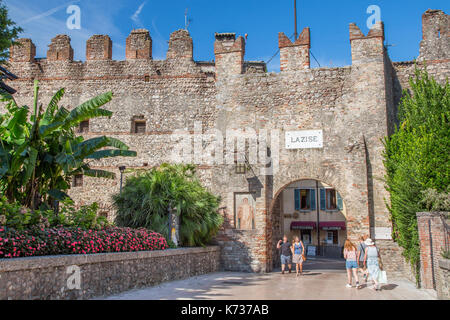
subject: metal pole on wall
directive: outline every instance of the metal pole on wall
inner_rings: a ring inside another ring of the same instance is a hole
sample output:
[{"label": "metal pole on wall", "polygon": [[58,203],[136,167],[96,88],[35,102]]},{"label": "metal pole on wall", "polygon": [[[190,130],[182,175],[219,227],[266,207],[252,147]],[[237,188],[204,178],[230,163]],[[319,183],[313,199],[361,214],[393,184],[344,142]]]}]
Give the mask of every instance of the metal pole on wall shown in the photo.
[{"label": "metal pole on wall", "polygon": [[320,243],[320,210],[319,187],[319,183],[317,179],[316,182],[316,202],[317,220],[317,238],[318,242],[317,253],[318,257],[320,254],[320,248],[321,250]]},{"label": "metal pole on wall", "polygon": [[123,174],[126,168],[125,166],[121,166],[120,168],[119,166],[120,174],[120,195],[122,192],[123,178]]},{"label": "metal pole on wall", "polygon": [[428,221],[428,227],[429,239],[430,251],[431,267],[432,279],[433,289],[436,290],[435,269],[434,266],[434,260],[433,243],[433,239],[431,229],[431,223],[429,219]]},{"label": "metal pole on wall", "polygon": [[295,36],[294,41],[297,40],[298,36],[297,19],[297,2],[298,1],[294,0],[294,25],[295,27],[294,38]]},{"label": "metal pole on wall", "polygon": [[173,221],[172,212],[172,208],[171,204],[169,204],[168,209],[168,220],[169,218],[168,225],[168,237],[171,242],[172,240],[172,233]]}]

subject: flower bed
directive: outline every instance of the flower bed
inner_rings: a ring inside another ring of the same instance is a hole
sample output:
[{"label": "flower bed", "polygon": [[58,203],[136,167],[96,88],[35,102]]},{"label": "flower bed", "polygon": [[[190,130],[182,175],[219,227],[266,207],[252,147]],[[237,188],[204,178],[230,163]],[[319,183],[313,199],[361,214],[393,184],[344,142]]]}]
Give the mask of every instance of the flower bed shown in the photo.
[{"label": "flower bed", "polygon": [[166,239],[160,234],[144,229],[118,228],[116,227],[99,230],[86,230],[79,228],[69,228],[63,227],[42,229],[35,227],[25,230],[20,231],[4,227],[0,227],[0,258],[8,258],[52,255],[75,254],[89,254],[115,252],[150,251],[155,250],[163,250],[168,248]]}]

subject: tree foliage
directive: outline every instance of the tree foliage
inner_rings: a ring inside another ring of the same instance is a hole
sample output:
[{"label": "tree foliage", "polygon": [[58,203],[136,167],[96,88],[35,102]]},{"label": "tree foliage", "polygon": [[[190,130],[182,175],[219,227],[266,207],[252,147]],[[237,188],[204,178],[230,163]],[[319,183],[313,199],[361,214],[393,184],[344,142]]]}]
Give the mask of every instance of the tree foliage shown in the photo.
[{"label": "tree foliage", "polygon": [[6,103],[7,112],[0,115],[0,192],[4,194],[10,203],[16,203],[35,210],[42,205],[48,208],[53,206],[54,200],[61,200],[67,197],[66,192],[69,188],[73,176],[80,174],[96,177],[107,178],[114,178],[114,174],[110,172],[92,169],[86,160],[96,160],[108,157],[127,156],[136,156],[136,152],[132,151],[122,142],[116,139],[104,136],[86,140],[74,132],[80,122],[97,117],[111,116],[112,112],[100,108],[112,99],[113,95],[109,92],[98,96],[84,103],[70,111],[63,107],[58,105],[64,95],[64,89],[59,90],[53,97],[44,111],[39,102],[39,86],[36,80],[34,90],[34,99],[33,112],[30,116],[30,110],[28,106],[19,107],[13,97],[7,93],[0,91],[0,101]]},{"label": "tree foliage", "polygon": [[5,63],[9,57],[9,50],[12,45],[17,43],[13,40],[17,39],[18,35],[24,30],[17,26],[16,23],[11,20],[8,15],[8,10],[4,4],[2,0],[0,0],[0,64]]},{"label": "tree foliage", "polygon": [[404,253],[406,257],[415,267],[419,272],[419,242],[416,213],[433,206],[427,203],[425,190],[432,189],[436,192],[445,192],[450,184],[450,87],[447,79],[446,85],[439,85],[434,79],[429,77],[427,71],[416,68],[415,77],[410,79],[411,92],[405,91],[399,107],[399,127],[393,135],[385,139],[384,163],[386,170],[386,185],[391,197],[388,205],[392,218],[394,239],[405,249]]},{"label": "tree foliage", "polygon": [[159,232],[167,237],[169,233],[168,226],[168,212],[169,206],[175,209],[180,218],[180,239],[183,246],[203,246],[209,243],[219,229],[223,222],[223,218],[217,213],[220,199],[209,192],[203,187],[195,176],[195,167],[191,165],[174,165],[164,164],[160,167],[152,169],[143,173],[139,173],[127,178],[121,194],[117,194],[113,196],[114,203],[117,210],[116,225],[135,228],[144,227]]}]

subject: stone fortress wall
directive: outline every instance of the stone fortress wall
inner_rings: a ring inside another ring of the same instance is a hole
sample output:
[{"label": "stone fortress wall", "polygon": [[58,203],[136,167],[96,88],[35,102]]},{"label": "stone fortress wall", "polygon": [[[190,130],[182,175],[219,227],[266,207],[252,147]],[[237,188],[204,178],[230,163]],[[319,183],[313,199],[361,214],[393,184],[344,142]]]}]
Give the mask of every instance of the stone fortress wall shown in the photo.
[{"label": "stone fortress wall", "polygon": [[[279,169],[270,176],[261,172],[265,165],[254,165],[244,174],[236,174],[234,164],[199,164],[199,176],[211,191],[222,196],[221,212],[225,218],[225,225],[216,239],[221,248],[222,267],[227,270],[268,271],[272,269],[273,255],[272,245],[276,238],[280,212],[277,208],[277,198],[285,186],[300,179],[316,179],[336,188],[343,197],[347,210],[348,237],[355,240],[359,235],[368,234],[377,239],[377,230],[389,230],[391,224],[385,202],[388,195],[381,180],[385,173],[382,161],[382,138],[393,132],[397,121],[396,112],[402,90],[408,88],[408,78],[414,74],[414,62],[391,62],[384,45],[384,25],[379,23],[365,36],[355,24],[350,24],[350,43],[353,65],[340,68],[310,68],[310,30],[306,27],[294,43],[283,33],[279,34],[281,72],[267,73],[265,63],[245,61],[245,39],[234,34],[217,34],[214,46],[215,62],[198,62],[193,59],[193,41],[187,31],[179,30],[171,34],[166,60],[152,60],[152,40],[148,30],[133,30],[126,41],[126,61],[112,61],[112,41],[107,35],[95,35],[87,41],[86,62],[74,61],[69,36],[61,35],[52,39],[46,59],[35,59],[36,48],[30,39],[20,39],[21,45],[11,49],[10,70],[21,78],[13,83],[18,92],[15,97],[20,104],[31,104],[33,79],[40,79],[41,101],[45,104],[59,88],[66,87],[66,95],[60,104],[72,108],[98,94],[112,90],[115,99],[105,107],[113,112],[113,117],[91,120],[86,137],[105,135],[119,138],[139,153],[136,158],[109,159],[95,162],[93,166],[117,172],[118,178],[112,181],[84,178],[83,187],[73,187],[69,193],[80,205],[97,201],[105,211],[110,210],[111,194],[119,191],[119,165],[137,169],[156,166],[172,160],[171,156],[174,146],[172,134],[177,130],[198,135],[214,128],[226,135],[227,129],[242,129],[268,137],[272,141],[279,139],[280,151],[260,148],[258,156],[279,163]],[[450,75],[449,15],[437,10],[429,10],[423,14],[423,38],[417,65],[422,68],[425,63],[430,74],[442,82]],[[255,230],[236,230],[234,220],[234,194],[240,192],[252,192],[256,200]],[[288,150],[284,148],[284,131],[323,129],[325,146],[321,149]],[[386,258],[393,261],[392,272],[404,273],[400,249],[390,240],[380,240],[379,244],[385,248]],[[145,133],[133,133],[135,120],[145,122]]]}]

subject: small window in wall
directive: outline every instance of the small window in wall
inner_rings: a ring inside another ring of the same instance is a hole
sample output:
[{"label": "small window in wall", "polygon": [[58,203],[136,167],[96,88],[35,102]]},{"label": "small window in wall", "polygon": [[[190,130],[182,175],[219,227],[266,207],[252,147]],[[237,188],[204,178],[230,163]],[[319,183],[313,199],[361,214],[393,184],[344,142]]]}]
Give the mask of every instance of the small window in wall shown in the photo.
[{"label": "small window in wall", "polygon": [[316,209],[315,193],[315,189],[295,189],[294,192],[295,210],[300,211],[311,211]]},{"label": "small window in wall", "polygon": [[235,173],[238,174],[246,174],[247,168],[246,164],[244,163],[236,163],[235,166]]},{"label": "small window in wall", "polygon": [[73,179],[73,187],[82,187],[83,185],[83,175],[79,174],[80,175],[75,175]]},{"label": "small window in wall", "polygon": [[339,193],[334,189],[321,189],[320,192],[320,209],[323,211],[342,211],[343,209],[343,202],[341,197]]},{"label": "small window in wall", "polygon": [[326,192],[326,209],[329,210],[337,210],[337,203],[336,194],[336,190],[332,189],[327,189]]},{"label": "small window in wall", "polygon": [[88,133],[89,131],[89,120],[84,121],[80,122],[78,130],[78,133]]},{"label": "small window in wall", "polygon": [[145,120],[134,120],[133,125],[133,133],[138,134],[144,134],[146,131],[146,124]]}]

